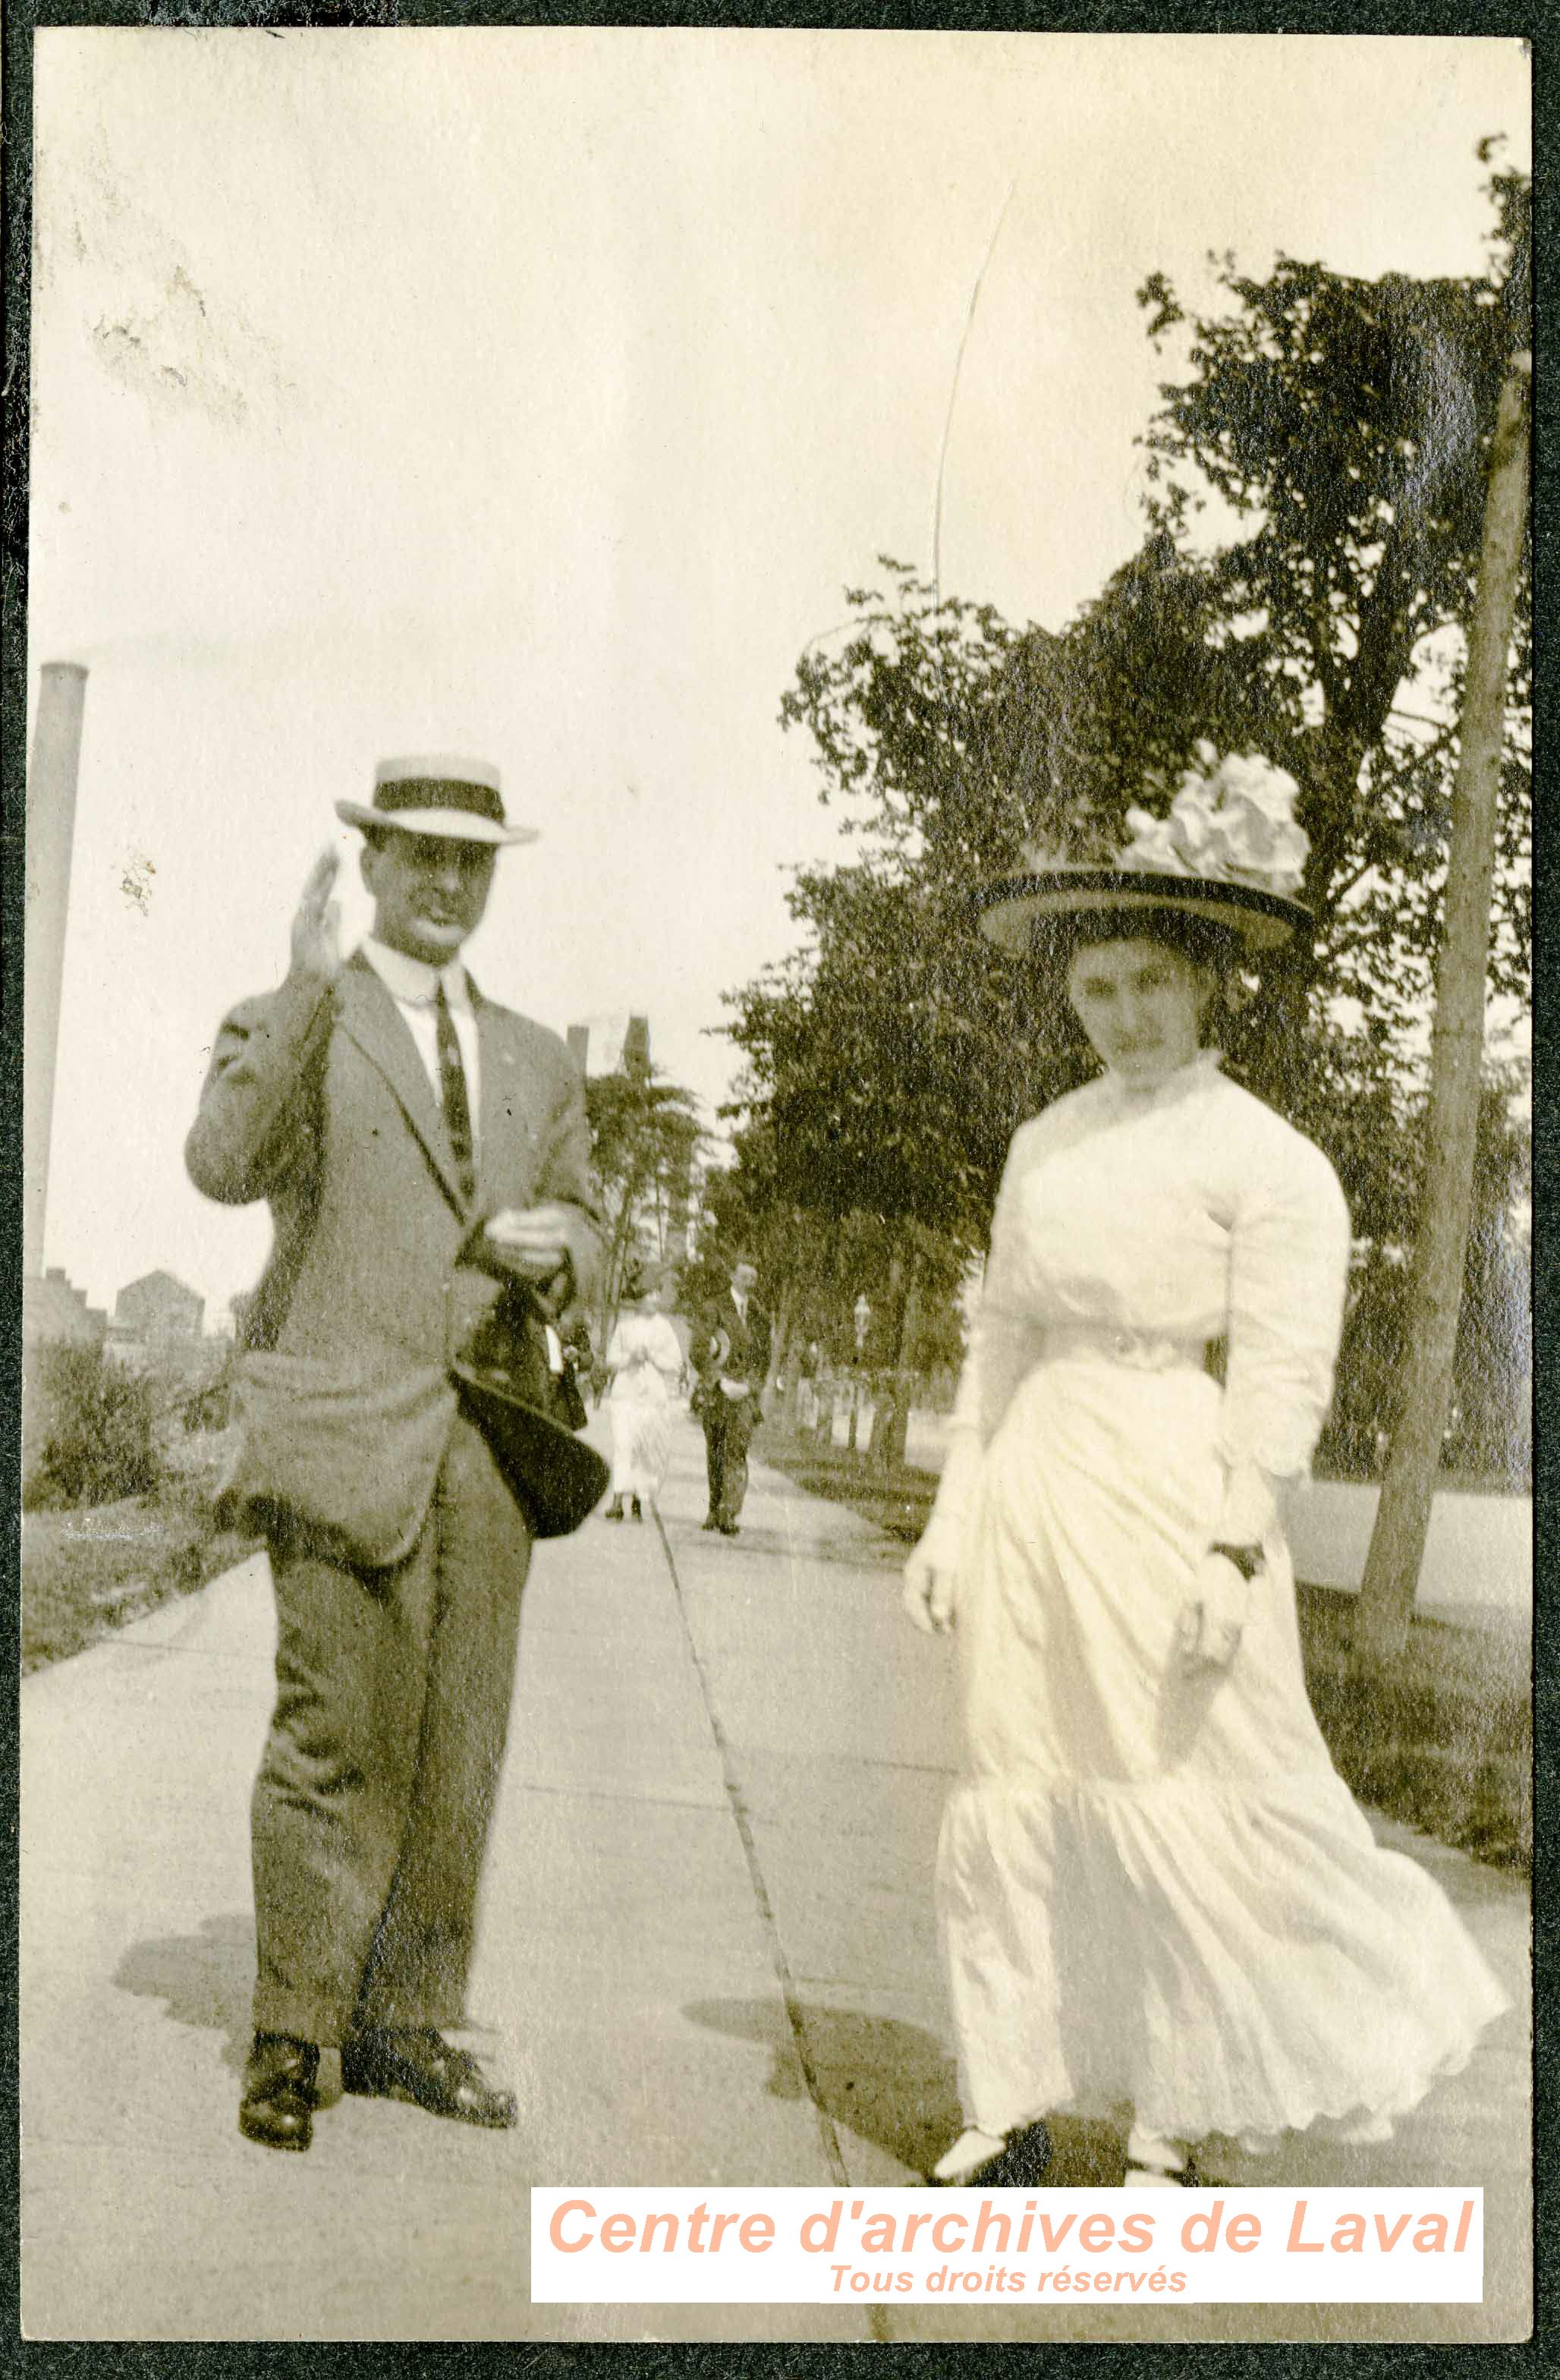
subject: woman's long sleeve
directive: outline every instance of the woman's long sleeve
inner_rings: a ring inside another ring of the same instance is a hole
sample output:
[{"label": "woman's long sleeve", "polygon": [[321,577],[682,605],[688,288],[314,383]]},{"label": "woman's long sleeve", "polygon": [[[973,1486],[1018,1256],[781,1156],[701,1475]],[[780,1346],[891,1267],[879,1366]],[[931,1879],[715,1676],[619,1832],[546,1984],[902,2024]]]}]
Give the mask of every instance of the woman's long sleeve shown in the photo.
[{"label": "woman's long sleeve", "polygon": [[1230,1256],[1227,1373],[1219,1441],[1229,1486],[1216,1536],[1240,1543],[1263,1535],[1272,1507],[1266,1483],[1296,1479],[1305,1473],[1330,1402],[1348,1281],[1351,1226],[1347,1204],[1329,1162],[1312,1144],[1287,1131],[1263,1148],[1241,1188],[1233,1221]]}]

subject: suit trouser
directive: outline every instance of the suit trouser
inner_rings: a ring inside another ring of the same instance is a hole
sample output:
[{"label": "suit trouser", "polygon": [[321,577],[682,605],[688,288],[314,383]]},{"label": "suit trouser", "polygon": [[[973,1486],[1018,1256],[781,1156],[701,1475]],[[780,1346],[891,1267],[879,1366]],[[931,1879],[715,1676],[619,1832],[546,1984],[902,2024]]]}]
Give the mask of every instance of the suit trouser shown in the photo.
[{"label": "suit trouser", "polygon": [[252,1843],[258,1949],[254,2028],[334,2046],[360,2026],[444,2027],[462,2022],[480,1872],[505,1743],[530,1532],[475,1427],[458,1415],[426,1527],[409,1558],[391,1569],[361,1570],[343,1565],[294,1532],[273,1538],[271,1558],[279,1624],[276,1706],[252,1797]]},{"label": "suit trouser", "polygon": [[701,1415],[707,1448],[707,1470],[709,1513],[718,1520],[735,1522],[742,1509],[748,1484],[747,1450],[757,1420],[756,1401],[751,1394],[739,1401],[730,1400],[717,1388],[709,1391]]}]

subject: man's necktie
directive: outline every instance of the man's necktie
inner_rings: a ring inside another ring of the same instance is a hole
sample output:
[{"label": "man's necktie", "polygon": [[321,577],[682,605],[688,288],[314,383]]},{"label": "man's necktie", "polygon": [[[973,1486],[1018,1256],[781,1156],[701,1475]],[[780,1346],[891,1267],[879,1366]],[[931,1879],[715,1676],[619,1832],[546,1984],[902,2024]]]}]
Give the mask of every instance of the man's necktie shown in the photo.
[{"label": "man's necktie", "polygon": [[459,1043],[442,980],[439,980],[435,1002],[436,1030],[442,1108],[461,1192],[468,1205],[474,1200],[476,1188],[472,1127],[466,1080]]}]

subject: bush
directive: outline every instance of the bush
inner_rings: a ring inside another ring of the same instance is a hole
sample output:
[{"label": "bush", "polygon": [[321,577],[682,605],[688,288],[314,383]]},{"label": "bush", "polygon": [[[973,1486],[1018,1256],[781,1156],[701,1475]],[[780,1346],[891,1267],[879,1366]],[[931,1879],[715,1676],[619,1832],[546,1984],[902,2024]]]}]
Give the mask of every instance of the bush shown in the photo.
[{"label": "bush", "polygon": [[26,1502],[33,1510],[57,1510],[110,1503],[153,1491],[161,1476],[153,1390],[145,1378],[120,1369],[98,1348],[52,1345],[39,1351],[39,1402],[43,1443],[29,1476]]},{"label": "bush", "polygon": [[194,1434],[226,1430],[233,1416],[234,1389],[232,1367],[225,1364],[216,1377],[193,1390],[179,1407],[180,1425],[186,1433]]}]

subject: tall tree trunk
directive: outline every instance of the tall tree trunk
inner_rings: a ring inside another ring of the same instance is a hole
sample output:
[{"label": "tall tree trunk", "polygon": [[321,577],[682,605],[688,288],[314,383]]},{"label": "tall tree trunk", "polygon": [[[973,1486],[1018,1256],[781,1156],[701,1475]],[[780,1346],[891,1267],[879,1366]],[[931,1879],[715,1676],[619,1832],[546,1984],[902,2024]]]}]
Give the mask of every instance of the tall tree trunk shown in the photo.
[{"label": "tall tree trunk", "polygon": [[[782,1291],[772,1326],[768,1364],[760,1399],[762,1409],[767,1413],[770,1412],[775,1383],[788,1366],[796,1300],[794,1282],[788,1278]],[[793,1394],[787,1413],[778,1418],[789,1427],[794,1424],[794,1398]]]},{"label": "tall tree trunk", "polygon": [[1405,1648],[1423,1554],[1448,1411],[1470,1217],[1483,1051],[1486,976],[1508,667],[1526,509],[1530,357],[1517,358],[1502,392],[1493,446],[1477,597],[1469,637],[1432,1040],[1426,1177],[1409,1312],[1401,1414],[1390,1451],[1355,1621],[1350,1668],[1360,1682],[1389,1678]]},{"label": "tall tree trunk", "polygon": [[[869,1460],[886,1460],[885,1450],[892,1432],[894,1402],[889,1374],[886,1366],[878,1366],[874,1385],[872,1423],[867,1450]],[[904,1288],[904,1256],[898,1243],[891,1245],[888,1286],[888,1306],[894,1318],[892,1335],[888,1342],[897,1353],[899,1326],[902,1317]]]},{"label": "tall tree trunk", "polygon": [[890,1382],[875,1413],[871,1449],[873,1458],[889,1466],[903,1460],[912,1384],[908,1363],[918,1305],[921,1270],[920,1252],[913,1238],[909,1241],[902,1262],[895,1256],[892,1278],[903,1283],[898,1307],[894,1356]]}]

